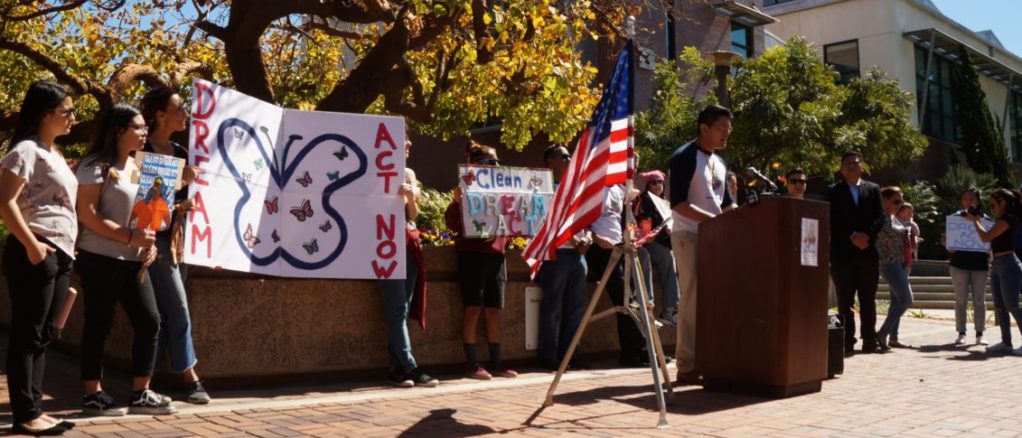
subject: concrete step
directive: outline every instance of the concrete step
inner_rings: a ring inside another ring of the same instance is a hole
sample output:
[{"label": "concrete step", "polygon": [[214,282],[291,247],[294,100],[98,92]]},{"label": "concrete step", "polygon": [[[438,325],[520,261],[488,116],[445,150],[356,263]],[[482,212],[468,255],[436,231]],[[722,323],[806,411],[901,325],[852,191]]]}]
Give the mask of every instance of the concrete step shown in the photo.
[{"label": "concrete step", "polygon": [[[911,276],[910,281],[914,299],[913,308],[930,309],[954,309],[955,305],[954,289],[950,277],[944,276]],[[878,286],[877,299],[890,300],[890,288],[881,276]],[[993,301],[991,287],[987,286],[985,299],[987,310],[993,310]]]}]

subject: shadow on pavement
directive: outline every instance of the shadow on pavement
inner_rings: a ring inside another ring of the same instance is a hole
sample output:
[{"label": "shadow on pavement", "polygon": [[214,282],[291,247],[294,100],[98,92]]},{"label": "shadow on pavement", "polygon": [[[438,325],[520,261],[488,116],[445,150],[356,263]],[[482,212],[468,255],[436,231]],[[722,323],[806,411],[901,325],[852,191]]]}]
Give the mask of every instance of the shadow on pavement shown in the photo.
[{"label": "shadow on pavement", "polygon": [[497,431],[491,427],[479,425],[474,425],[462,423],[453,417],[457,410],[453,409],[437,409],[431,411],[428,416],[420,420],[399,435],[399,437],[420,437],[418,436],[431,437],[441,436],[454,438],[461,437],[468,437],[496,433]]}]

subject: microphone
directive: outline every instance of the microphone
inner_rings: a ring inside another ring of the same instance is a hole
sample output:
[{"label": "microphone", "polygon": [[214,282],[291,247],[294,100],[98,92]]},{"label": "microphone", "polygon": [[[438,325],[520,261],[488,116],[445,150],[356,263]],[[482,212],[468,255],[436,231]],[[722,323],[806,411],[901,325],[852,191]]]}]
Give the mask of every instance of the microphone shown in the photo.
[{"label": "microphone", "polygon": [[749,178],[757,179],[765,184],[769,187],[771,191],[777,191],[778,189],[776,185],[767,177],[761,173],[753,167],[746,168],[746,173]]}]

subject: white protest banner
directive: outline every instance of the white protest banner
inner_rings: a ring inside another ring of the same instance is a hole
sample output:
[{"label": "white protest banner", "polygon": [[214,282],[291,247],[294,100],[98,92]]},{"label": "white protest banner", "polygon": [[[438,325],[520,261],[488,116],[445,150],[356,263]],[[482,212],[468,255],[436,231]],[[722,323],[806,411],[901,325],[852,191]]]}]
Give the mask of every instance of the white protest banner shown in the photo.
[{"label": "white protest banner", "polygon": [[[990,245],[981,241],[973,223],[964,217],[957,215],[951,215],[946,218],[946,244],[947,249],[957,251],[973,251],[984,252],[990,250]],[[994,223],[986,219],[980,219],[985,229],[990,230]]]},{"label": "white protest banner", "polygon": [[134,158],[139,171],[131,179],[140,185],[131,212],[131,226],[135,229],[148,229],[154,231],[163,231],[169,227],[173,212],[175,190],[181,187],[181,176],[184,166],[184,160],[173,156],[137,151]]},{"label": "white protest banner", "polygon": [[404,181],[404,123],[402,118],[368,115],[285,110],[230,89],[197,79],[193,84],[189,161],[201,171],[189,190],[197,205],[189,215],[185,238],[185,261],[190,264],[289,277],[372,279],[405,279],[405,218],[403,202],[397,192]]},{"label": "white protest banner", "polygon": [[548,169],[458,164],[459,184],[465,196],[461,203],[465,237],[474,238],[487,238],[497,236],[533,236],[537,230],[551,204],[554,194],[552,172]]}]

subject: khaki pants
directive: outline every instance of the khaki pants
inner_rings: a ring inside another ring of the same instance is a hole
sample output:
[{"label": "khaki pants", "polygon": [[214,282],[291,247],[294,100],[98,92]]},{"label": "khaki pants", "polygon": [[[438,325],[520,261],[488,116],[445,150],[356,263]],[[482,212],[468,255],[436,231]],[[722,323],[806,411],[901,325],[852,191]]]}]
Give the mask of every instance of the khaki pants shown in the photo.
[{"label": "khaki pants", "polygon": [[672,232],[672,248],[677,267],[680,289],[680,299],[677,318],[677,326],[676,355],[679,373],[689,372],[695,370],[695,358],[697,287],[696,281],[697,273],[697,233],[685,231]]}]

